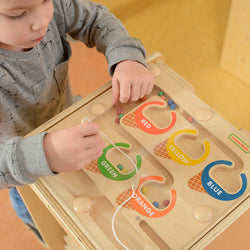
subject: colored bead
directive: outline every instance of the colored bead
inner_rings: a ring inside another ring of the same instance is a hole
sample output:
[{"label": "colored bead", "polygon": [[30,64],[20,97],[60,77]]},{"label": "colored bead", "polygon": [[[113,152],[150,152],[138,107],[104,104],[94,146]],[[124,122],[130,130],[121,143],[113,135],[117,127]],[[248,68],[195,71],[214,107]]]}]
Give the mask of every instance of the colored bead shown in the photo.
[{"label": "colored bead", "polygon": [[118,106],[117,109],[118,110],[122,110],[122,106]]},{"label": "colored bead", "polygon": [[172,105],[174,103],[173,100],[169,100],[168,103],[168,105]]},{"label": "colored bead", "polygon": [[156,201],[154,201],[153,204],[157,209],[159,207],[159,203]]},{"label": "colored bead", "polygon": [[118,117],[116,117],[115,121],[118,125],[120,122],[120,118]]},{"label": "colored bead", "polygon": [[148,99],[147,96],[143,96],[145,97],[141,98],[141,101],[146,101]]},{"label": "colored bead", "polygon": [[121,164],[119,164],[117,165],[118,169],[122,170],[123,169],[123,165]]},{"label": "colored bead", "polygon": [[124,167],[121,171],[124,173],[127,173],[127,171]]},{"label": "colored bead", "polygon": [[171,110],[175,110],[176,109],[176,105],[175,104],[171,104],[170,107]]},{"label": "colored bead", "polygon": [[166,98],[163,94],[163,96],[159,96],[164,100],[166,100]]},{"label": "colored bead", "polygon": [[192,123],[193,122],[193,118],[190,116],[188,116],[187,119],[188,122]]},{"label": "colored bead", "polygon": [[120,114],[119,116],[120,120],[124,115],[125,114]]},{"label": "colored bead", "polygon": [[119,116],[122,112],[122,110],[121,109],[117,109],[116,112],[117,115]]},{"label": "colored bead", "polygon": [[163,205],[167,207],[169,204],[170,203],[169,200],[164,200],[163,203]]},{"label": "colored bead", "polygon": [[158,94],[158,96],[163,96],[164,95],[163,91],[159,91]]},{"label": "colored bead", "polygon": [[142,193],[144,194],[148,193],[148,188],[146,187],[142,187],[141,190]]}]

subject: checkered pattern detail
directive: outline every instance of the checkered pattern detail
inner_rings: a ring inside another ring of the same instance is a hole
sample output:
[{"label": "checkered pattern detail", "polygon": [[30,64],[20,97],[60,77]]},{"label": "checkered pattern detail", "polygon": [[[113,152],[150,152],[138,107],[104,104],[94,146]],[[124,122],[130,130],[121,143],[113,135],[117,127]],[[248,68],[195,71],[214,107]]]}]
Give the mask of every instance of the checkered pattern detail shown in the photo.
[{"label": "checkered pattern detail", "polygon": [[201,180],[202,170],[200,173],[192,177],[188,182],[188,187],[190,187],[192,189],[202,193],[207,193],[203,187]]},{"label": "checkered pattern detail", "polygon": [[167,152],[166,146],[167,142],[167,139],[157,145],[154,149],[153,152],[154,154],[164,158],[171,159]]},{"label": "checkered pattern detail", "polygon": [[[130,188],[127,190],[126,190],[122,193],[116,198],[116,202],[119,206],[120,205],[131,196],[132,189]],[[134,211],[134,208],[130,199],[128,202],[123,205],[123,207],[130,209],[133,209]]]},{"label": "checkered pattern detail", "polygon": [[84,166],[84,169],[88,170],[95,173],[101,174],[101,173],[98,167],[98,163],[97,160],[95,160],[93,161],[88,164]]},{"label": "checkered pattern detail", "polygon": [[121,123],[127,126],[134,127],[132,128],[137,128],[136,122],[135,119],[136,110],[134,111],[131,113],[130,113],[122,118]]}]

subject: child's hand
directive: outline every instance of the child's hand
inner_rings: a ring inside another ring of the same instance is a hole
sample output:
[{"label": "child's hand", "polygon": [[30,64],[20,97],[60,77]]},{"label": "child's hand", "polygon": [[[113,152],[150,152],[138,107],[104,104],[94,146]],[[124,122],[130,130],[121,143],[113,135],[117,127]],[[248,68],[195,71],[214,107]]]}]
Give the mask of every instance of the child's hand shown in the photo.
[{"label": "child's hand", "polygon": [[91,122],[87,122],[73,127],[62,130],[56,131],[45,135],[44,140],[44,149],[46,158],[51,170],[54,172],[63,172],[76,171],[80,169],[85,165],[96,159],[100,156],[105,145],[104,141],[99,133],[99,129],[95,123]]},{"label": "child's hand", "polygon": [[119,101],[122,103],[125,103],[129,101],[136,101],[141,98],[142,98],[146,95],[150,94],[153,88],[154,82],[154,77],[146,67],[142,64],[138,62],[134,61],[126,60],[128,61],[123,61],[117,64],[114,73],[112,80],[113,98],[113,102],[116,103]]}]

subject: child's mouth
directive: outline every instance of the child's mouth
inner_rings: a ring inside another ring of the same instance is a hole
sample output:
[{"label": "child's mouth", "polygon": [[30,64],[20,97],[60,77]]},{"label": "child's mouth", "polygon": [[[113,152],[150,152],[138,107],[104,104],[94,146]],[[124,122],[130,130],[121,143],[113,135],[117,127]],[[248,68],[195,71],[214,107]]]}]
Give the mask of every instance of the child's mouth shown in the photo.
[{"label": "child's mouth", "polygon": [[44,36],[41,37],[37,38],[39,39],[32,40],[35,41],[39,41],[43,40]]}]

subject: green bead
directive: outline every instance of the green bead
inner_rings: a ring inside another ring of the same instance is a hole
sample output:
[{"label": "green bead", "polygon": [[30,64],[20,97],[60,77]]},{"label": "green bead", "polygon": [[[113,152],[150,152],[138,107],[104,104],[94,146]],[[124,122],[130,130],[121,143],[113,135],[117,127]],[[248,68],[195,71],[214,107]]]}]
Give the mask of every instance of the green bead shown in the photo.
[{"label": "green bead", "polygon": [[163,96],[164,95],[163,91],[159,91],[158,94],[158,96]]},{"label": "green bead", "polygon": [[123,165],[122,164],[118,164],[117,166],[119,170],[122,170],[123,169]]},{"label": "green bead", "polygon": [[124,115],[125,114],[120,114],[118,117],[121,119]]}]

